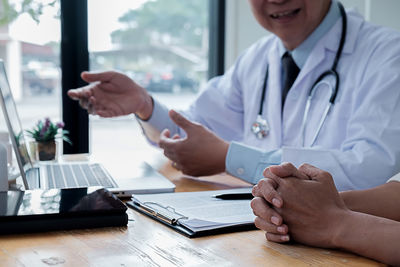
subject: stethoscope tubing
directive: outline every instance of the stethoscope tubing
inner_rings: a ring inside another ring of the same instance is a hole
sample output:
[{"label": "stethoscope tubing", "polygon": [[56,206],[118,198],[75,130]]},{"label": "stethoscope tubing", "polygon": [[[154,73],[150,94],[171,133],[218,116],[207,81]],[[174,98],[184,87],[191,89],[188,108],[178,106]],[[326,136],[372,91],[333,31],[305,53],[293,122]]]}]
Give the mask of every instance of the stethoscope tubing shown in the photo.
[{"label": "stethoscope tubing", "polygon": [[338,49],[333,63],[331,68],[320,75],[317,79],[313,85],[310,90],[309,95],[312,95],[314,90],[315,89],[317,84],[321,81],[327,76],[331,75],[334,76],[336,81],[335,86],[330,98],[329,102],[334,105],[336,98],[339,89],[340,79],[339,75],[336,69],[342,53],[346,38],[347,32],[347,16],[344,9],[343,5],[339,2],[338,3],[339,8],[342,18],[342,30],[341,37]]}]

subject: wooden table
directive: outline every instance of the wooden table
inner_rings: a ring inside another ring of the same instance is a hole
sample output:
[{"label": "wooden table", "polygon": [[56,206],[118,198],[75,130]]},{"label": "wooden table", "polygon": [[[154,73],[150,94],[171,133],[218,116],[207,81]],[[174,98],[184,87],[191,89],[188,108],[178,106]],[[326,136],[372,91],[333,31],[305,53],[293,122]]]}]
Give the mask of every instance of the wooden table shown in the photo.
[{"label": "wooden table", "polygon": [[[155,221],[129,209],[129,227],[66,231],[46,233],[4,236],[0,237],[0,266],[138,266],[306,266],[319,266],[323,265],[336,266],[374,266],[383,265],[371,260],[349,253],[334,250],[320,249],[294,244],[283,245],[266,241],[263,231],[257,230],[190,239]],[[159,170],[176,184],[176,191],[193,191],[223,189],[248,186],[245,182],[227,175],[220,175],[211,177],[193,178],[183,176],[166,164]]]}]

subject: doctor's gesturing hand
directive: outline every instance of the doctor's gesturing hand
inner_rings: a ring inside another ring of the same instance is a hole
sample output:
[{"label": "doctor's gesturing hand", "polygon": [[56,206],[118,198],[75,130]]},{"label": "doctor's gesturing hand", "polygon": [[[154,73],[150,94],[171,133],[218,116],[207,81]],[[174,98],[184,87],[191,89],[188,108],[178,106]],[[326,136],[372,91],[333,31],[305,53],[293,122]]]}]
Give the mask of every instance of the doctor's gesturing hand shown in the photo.
[{"label": "doctor's gesturing hand", "polygon": [[165,129],[160,136],[159,146],[164,150],[164,155],[168,157],[174,164],[174,166],[185,174],[195,176],[211,175],[217,173],[225,171],[225,156],[228,150],[229,144],[217,136],[204,126],[200,124],[190,121],[180,114],[173,110],[169,110],[169,115],[172,121],[186,132],[186,136],[182,138],[176,135],[171,138],[169,130]]},{"label": "doctor's gesturing hand", "polygon": [[75,100],[79,100],[80,105],[91,114],[103,117],[111,117],[127,115],[134,113],[144,120],[151,116],[153,106],[151,97],[147,92],[147,91],[125,75],[115,71],[108,71],[99,73],[83,72],[81,75],[82,79],[91,84],[77,89],[72,89],[68,91],[68,96]]}]

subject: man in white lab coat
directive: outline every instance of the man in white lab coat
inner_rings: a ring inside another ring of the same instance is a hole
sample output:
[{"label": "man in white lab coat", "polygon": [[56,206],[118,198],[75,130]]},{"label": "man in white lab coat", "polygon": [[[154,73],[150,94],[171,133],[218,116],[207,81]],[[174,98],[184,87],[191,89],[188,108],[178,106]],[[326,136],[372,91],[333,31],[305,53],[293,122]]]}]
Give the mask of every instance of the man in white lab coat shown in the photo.
[{"label": "man in white lab coat", "polygon": [[[100,82],[81,88],[69,91],[69,96],[80,101],[81,105],[91,113],[106,117],[136,114],[148,139],[164,149],[164,154],[174,162],[174,166],[191,176],[207,175],[225,171],[252,183],[257,183],[265,167],[285,161],[299,165],[306,162],[328,171],[333,175],[338,190],[369,188],[384,183],[386,178],[400,171],[400,45],[400,32],[367,23],[358,13],[347,11],[343,17],[339,3],[335,0],[249,0],[254,16],[263,27],[275,34],[259,40],[244,52],[224,75],[210,80],[189,109],[180,114],[167,108],[154,99],[141,87],[124,75],[116,72],[83,73],[82,78],[88,82]],[[306,108],[311,88],[320,75],[331,68],[339,53],[336,70],[340,78],[335,81],[332,75],[324,78],[321,84],[314,88],[310,106]],[[324,114],[329,104],[337,82],[338,88],[336,98],[328,113]],[[343,49],[340,55],[338,50],[343,39]],[[260,127],[265,129],[264,134],[259,133]],[[257,119],[258,127],[253,127]]]}]

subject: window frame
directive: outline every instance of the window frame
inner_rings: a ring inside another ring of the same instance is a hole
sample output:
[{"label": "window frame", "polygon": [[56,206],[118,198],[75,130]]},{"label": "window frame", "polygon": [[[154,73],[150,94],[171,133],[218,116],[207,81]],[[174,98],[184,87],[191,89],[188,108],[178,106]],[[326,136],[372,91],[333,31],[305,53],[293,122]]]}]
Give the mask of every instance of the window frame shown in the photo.
[{"label": "window frame", "polygon": [[60,54],[61,58],[62,86],[62,117],[65,124],[65,130],[69,130],[69,137],[73,145],[63,142],[63,154],[89,153],[89,117],[87,112],[80,107],[78,102],[70,99],[67,95],[67,91],[72,88],[78,88],[86,84],[80,77],[81,72],[89,69],[88,34],[88,15],[87,0],[60,0],[61,14],[61,49]]},{"label": "window frame", "polygon": [[225,68],[224,64],[225,58],[225,19],[226,5],[225,0],[209,0],[209,50],[208,73],[208,78],[210,79],[216,76],[223,75]]}]

